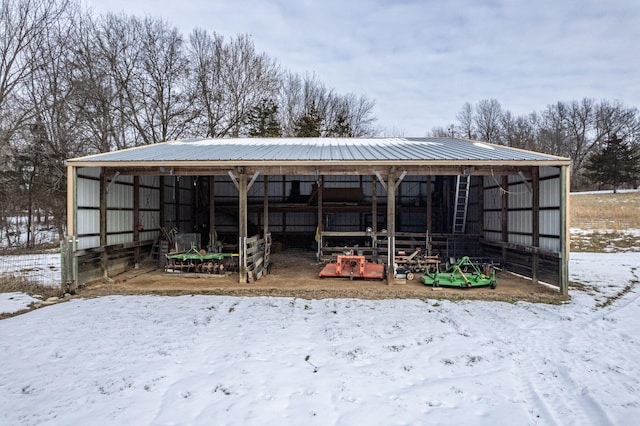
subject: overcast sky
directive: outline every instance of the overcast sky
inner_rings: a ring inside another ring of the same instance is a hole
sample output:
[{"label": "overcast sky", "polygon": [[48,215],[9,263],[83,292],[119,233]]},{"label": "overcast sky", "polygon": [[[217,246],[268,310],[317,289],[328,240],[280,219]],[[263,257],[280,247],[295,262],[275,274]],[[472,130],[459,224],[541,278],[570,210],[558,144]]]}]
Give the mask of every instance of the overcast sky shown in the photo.
[{"label": "overcast sky", "polygon": [[108,0],[86,0],[95,13],[124,11],[128,14],[160,17],[179,28],[186,37],[196,27],[228,36],[250,34],[258,51],[263,51],[286,68],[298,73],[313,72],[321,82],[341,93],[351,92],[374,100],[378,125],[394,135],[423,136],[435,126],[444,126],[456,122],[456,115],[466,101],[474,105],[481,99],[497,99],[503,107],[519,115],[542,110],[553,102],[579,100],[585,97],[621,101],[628,106],[640,107],[640,0],[380,0]]}]

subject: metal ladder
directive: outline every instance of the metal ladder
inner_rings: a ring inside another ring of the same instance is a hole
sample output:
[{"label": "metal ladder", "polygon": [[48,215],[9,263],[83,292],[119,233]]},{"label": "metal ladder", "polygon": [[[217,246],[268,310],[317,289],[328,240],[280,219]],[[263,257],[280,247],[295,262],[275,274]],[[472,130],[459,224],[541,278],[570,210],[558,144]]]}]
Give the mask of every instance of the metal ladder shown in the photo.
[{"label": "metal ladder", "polygon": [[454,215],[453,220],[453,233],[464,233],[465,231],[469,194],[470,180],[470,176],[466,175],[458,175],[457,178]]}]

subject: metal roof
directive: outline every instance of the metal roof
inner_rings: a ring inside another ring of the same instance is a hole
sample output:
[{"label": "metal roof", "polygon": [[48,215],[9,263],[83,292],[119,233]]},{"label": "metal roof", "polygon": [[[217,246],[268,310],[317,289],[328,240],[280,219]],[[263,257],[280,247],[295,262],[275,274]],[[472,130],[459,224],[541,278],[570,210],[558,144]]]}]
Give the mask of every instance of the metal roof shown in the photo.
[{"label": "metal roof", "polygon": [[127,163],[200,162],[227,162],[238,163],[260,161],[280,163],[305,161],[310,162],[402,162],[406,161],[415,162],[479,161],[502,162],[537,161],[566,163],[568,159],[555,156],[476,141],[453,138],[229,138],[225,139],[191,139],[171,141],[67,160],[71,163],[115,163],[122,165]]}]

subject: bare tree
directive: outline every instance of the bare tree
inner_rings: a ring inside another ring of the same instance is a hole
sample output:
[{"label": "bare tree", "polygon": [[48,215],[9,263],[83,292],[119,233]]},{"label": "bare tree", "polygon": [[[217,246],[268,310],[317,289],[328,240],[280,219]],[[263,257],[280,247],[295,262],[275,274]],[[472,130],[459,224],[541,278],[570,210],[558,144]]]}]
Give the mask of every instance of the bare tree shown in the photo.
[{"label": "bare tree", "polygon": [[138,117],[135,113],[142,104],[139,99],[140,93],[135,90],[136,76],[140,74],[139,64],[142,59],[141,32],[142,23],[138,18],[122,15],[108,14],[97,18],[93,29],[88,25],[88,33],[84,42],[78,63],[80,76],[78,82],[87,98],[87,115],[92,116],[87,122],[93,125],[92,130],[97,136],[95,142],[100,152],[140,145],[146,142],[137,130],[135,124],[139,124]]},{"label": "bare tree", "polygon": [[369,99],[365,96],[358,96],[352,93],[340,96],[335,96],[331,101],[329,107],[328,116],[326,120],[327,124],[327,128],[326,135],[338,137],[360,137],[375,136],[380,131],[372,124],[376,121],[373,115],[374,102]]},{"label": "bare tree", "polygon": [[460,132],[461,132],[464,138],[471,139],[475,139],[475,129],[474,120],[473,109],[470,103],[466,102],[458,113],[456,117],[458,119]]},{"label": "bare tree", "polygon": [[[15,144],[16,153],[23,153],[16,158],[22,158],[21,169],[28,172],[24,189],[29,201],[27,208],[29,222],[35,207],[45,211],[55,220],[61,238],[63,234],[66,203],[66,171],[65,160],[71,156],[77,156],[84,153],[84,142],[79,117],[71,108],[74,89],[73,81],[74,77],[73,71],[75,38],[69,36],[82,18],[77,4],[70,4],[57,20],[44,29],[41,40],[29,47],[33,50],[32,55],[41,66],[32,72],[25,86],[26,97],[24,103],[27,109],[32,112],[28,128],[23,129],[21,141]],[[31,205],[34,199],[38,200],[38,206]]]},{"label": "bare tree", "polygon": [[539,147],[541,151],[554,155],[563,156],[568,156],[568,152],[566,148],[569,142],[569,133],[566,127],[567,108],[565,104],[560,101],[555,104],[549,105],[542,115],[539,138]]},{"label": "bare tree", "polygon": [[379,134],[380,130],[374,126],[375,118],[373,114],[374,102],[365,96],[358,96],[354,94],[339,95],[319,81],[315,75],[309,74],[302,76],[292,73],[287,73],[282,77],[279,98],[283,131],[284,136],[293,136],[300,135],[300,125],[306,122],[303,127],[308,128],[312,121],[318,131],[310,132],[301,132],[305,135],[315,134],[322,137],[354,137],[373,136]]},{"label": "bare tree", "polygon": [[183,48],[183,39],[177,29],[158,19],[146,18],[140,27],[141,53],[139,72],[133,79],[132,91],[136,95],[129,107],[132,124],[145,144],[160,142],[180,137],[194,118],[191,98],[187,88],[187,76],[185,71],[188,67],[188,59]]},{"label": "bare tree", "polygon": [[34,51],[33,46],[41,42],[46,31],[60,16],[68,6],[67,0],[52,1],[48,0],[1,0],[0,7],[0,21],[1,25],[0,42],[0,149],[4,148],[14,133],[32,116],[31,111],[20,108],[20,88],[35,70],[41,65],[38,58],[33,56]]},{"label": "bare tree", "polygon": [[190,37],[190,57],[193,65],[191,89],[194,97],[196,110],[199,110],[198,125],[200,132],[209,137],[239,136],[247,132],[243,127],[254,108],[264,100],[276,98],[280,73],[278,65],[265,54],[258,54],[249,35],[240,35],[226,43],[223,37],[217,34],[210,35],[202,30],[194,30]]},{"label": "bare tree", "polygon": [[475,125],[477,126],[478,135],[479,139],[489,143],[500,143],[500,123],[502,112],[501,107],[498,101],[494,99],[486,100],[487,99],[479,101],[475,108],[476,114],[474,118]]},{"label": "bare tree", "polygon": [[602,149],[605,142],[616,137],[626,140],[637,140],[640,129],[640,119],[637,107],[627,107],[622,102],[618,101],[611,102],[604,100],[595,106],[594,119],[594,140],[589,146],[590,150],[594,148]]}]

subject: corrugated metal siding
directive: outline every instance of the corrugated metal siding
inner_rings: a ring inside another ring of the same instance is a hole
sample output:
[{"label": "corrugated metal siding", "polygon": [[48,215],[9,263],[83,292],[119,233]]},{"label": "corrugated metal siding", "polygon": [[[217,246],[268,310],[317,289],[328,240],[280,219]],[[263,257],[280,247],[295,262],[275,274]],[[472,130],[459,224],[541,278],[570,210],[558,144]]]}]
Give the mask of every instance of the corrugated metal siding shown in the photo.
[{"label": "corrugated metal siding", "polygon": [[76,181],[77,207],[76,221],[78,249],[86,249],[95,247],[99,247],[100,218],[100,199],[99,182],[100,168],[82,168],[78,170],[78,177]]},{"label": "corrugated metal siding", "polygon": [[78,178],[77,183],[77,198],[78,208],[87,207],[100,208],[100,182],[96,180],[93,180]]},{"label": "corrugated metal siding", "polygon": [[559,178],[554,179],[540,180],[540,207],[542,208],[555,207],[559,208],[560,204],[560,192]]},{"label": "corrugated metal siding", "polygon": [[173,141],[80,158],[82,161],[145,162],[180,161],[365,161],[386,161],[473,160],[502,161],[558,160],[554,157],[539,153],[513,149],[508,147],[452,138],[239,138],[235,139],[205,139]]}]

